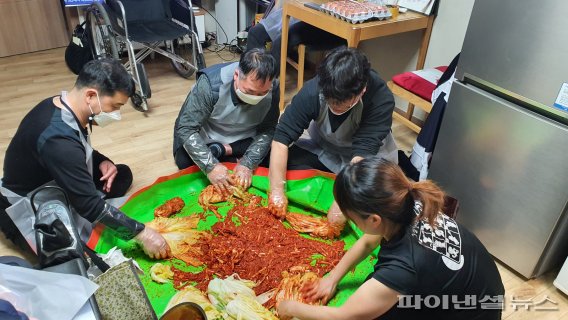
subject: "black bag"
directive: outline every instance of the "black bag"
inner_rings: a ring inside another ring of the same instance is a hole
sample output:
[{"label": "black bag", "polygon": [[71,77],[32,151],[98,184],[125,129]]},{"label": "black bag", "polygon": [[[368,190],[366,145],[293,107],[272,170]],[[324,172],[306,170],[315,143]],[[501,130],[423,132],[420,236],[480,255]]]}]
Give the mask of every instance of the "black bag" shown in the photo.
[{"label": "black bag", "polygon": [[89,30],[85,29],[85,25],[89,26],[88,21],[86,21],[81,24],[76,26],[73,32],[72,38],[70,42],[65,51],[65,61],[69,69],[75,74],[79,74],[83,66],[88,62],[94,59],[91,43],[91,36]]},{"label": "black bag", "polygon": [[[81,258],[87,267],[87,262],[83,254],[84,250],[72,216],[68,197],[66,193],[62,188],[55,186],[44,186],[33,193],[30,200],[36,220],[34,225],[36,240],[36,247],[39,260],[39,264],[42,269],[63,263],[77,258]],[[66,203],[54,198],[46,201],[36,208],[34,201],[37,194],[45,190],[56,190],[63,194]]]}]

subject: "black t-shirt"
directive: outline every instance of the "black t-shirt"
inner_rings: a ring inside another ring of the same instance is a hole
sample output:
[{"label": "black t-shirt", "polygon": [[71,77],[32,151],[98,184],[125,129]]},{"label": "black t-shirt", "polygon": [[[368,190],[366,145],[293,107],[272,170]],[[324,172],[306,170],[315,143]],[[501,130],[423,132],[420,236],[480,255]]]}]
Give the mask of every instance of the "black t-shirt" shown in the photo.
[{"label": "black t-shirt", "polygon": [[422,319],[499,319],[500,311],[496,305],[496,299],[503,299],[504,289],[500,276],[494,261],[480,241],[470,232],[452,219],[444,215],[439,215],[437,222],[438,226],[435,230],[426,222],[420,221],[407,229],[397,237],[388,241],[383,241],[374,272],[371,277],[404,296],[387,314],[399,320],[418,316]]}]

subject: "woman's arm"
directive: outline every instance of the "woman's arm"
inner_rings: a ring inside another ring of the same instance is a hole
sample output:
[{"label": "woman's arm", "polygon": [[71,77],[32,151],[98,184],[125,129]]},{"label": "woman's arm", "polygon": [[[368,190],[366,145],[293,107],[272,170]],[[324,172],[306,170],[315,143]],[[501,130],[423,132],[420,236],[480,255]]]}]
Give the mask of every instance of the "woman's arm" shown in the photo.
[{"label": "woman's arm", "polygon": [[382,238],[381,236],[374,235],[364,234],[347,252],[333,270],[329,273],[328,277],[331,277],[339,282],[345,275],[345,274],[351,270],[371,253],[379,245]]},{"label": "woman's arm", "polygon": [[296,301],[285,301],[280,303],[278,307],[278,314],[281,319],[290,319],[293,317],[303,320],[334,320],[347,319],[351,320],[356,319],[374,319],[385,313],[397,303],[399,293],[374,279],[367,280],[341,307],[316,306],[304,304]]},{"label": "woman's arm", "polygon": [[364,234],[348,251],[332,271],[325,277],[304,292],[304,297],[309,301],[322,299],[324,303],[333,297],[337,285],[344,276],[371,253],[379,244],[382,238],[381,236]]}]

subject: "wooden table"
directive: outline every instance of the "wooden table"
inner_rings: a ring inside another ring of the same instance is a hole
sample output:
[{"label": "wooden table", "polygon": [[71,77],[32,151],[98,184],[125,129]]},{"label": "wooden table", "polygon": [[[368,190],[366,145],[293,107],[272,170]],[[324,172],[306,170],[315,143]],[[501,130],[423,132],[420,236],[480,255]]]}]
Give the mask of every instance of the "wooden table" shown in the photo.
[{"label": "wooden table", "polygon": [[347,40],[348,47],[356,48],[360,41],[407,32],[418,30],[423,30],[422,39],[416,69],[422,69],[424,65],[434,19],[433,15],[429,16],[409,11],[398,15],[396,19],[391,19],[354,24],[341,20],[326,13],[303,6],[305,2],[312,2],[320,4],[330,1],[328,0],[289,0],[283,7],[280,73],[280,111],[284,108],[286,65],[287,55],[289,22],[290,16],[338,36]]}]

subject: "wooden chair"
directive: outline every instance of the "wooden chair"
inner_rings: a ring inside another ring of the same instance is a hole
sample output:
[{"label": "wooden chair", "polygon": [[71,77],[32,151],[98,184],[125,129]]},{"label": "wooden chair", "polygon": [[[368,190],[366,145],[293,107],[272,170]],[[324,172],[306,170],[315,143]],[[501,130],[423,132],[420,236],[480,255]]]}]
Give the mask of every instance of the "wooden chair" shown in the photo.
[{"label": "wooden chair", "polygon": [[421,109],[429,114],[432,108],[432,103],[411,92],[396,84],[392,80],[387,82],[387,85],[394,95],[405,100],[409,102],[407,110],[405,114],[400,113],[400,111],[396,108],[393,114],[393,118],[398,120],[404,125],[412,130],[417,133],[419,133],[422,127],[412,121],[414,111],[414,107],[417,106]]},{"label": "wooden chair", "polygon": [[396,108],[393,114],[393,118],[398,120],[407,127],[417,133],[421,132],[421,126],[412,121],[416,105],[428,115],[432,109],[432,104],[430,98],[440,77],[447,67],[442,66],[431,69],[426,69],[413,72],[407,72],[393,76],[392,80],[387,82],[387,85],[394,95],[409,102],[407,110],[405,113]]},{"label": "wooden chair", "polygon": [[287,63],[295,69],[297,70],[297,91],[298,91],[303,87],[304,79],[305,65],[306,45],[302,44],[300,44],[297,49],[298,57],[298,61],[294,61],[291,57],[287,57]]},{"label": "wooden chair", "polygon": [[297,48],[298,60],[296,61],[289,56],[287,58],[287,63],[292,67],[297,70],[297,92],[303,87],[303,85],[305,78],[306,56],[306,51],[315,51],[325,53],[337,47],[339,45],[311,45],[299,44]]}]

